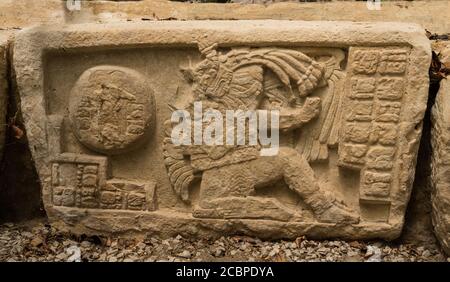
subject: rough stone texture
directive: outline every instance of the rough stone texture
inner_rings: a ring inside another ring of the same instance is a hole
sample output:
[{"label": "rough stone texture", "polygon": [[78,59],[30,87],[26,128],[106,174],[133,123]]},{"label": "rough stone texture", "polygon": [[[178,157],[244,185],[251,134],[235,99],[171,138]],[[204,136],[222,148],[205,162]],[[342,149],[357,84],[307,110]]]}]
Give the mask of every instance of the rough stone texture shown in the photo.
[{"label": "rough stone texture", "polygon": [[448,33],[450,29],[450,22],[445,20],[450,12],[450,1],[446,0],[440,1],[382,1],[381,10],[368,10],[365,1],[356,2],[352,1],[341,1],[306,3],[276,1],[281,3],[252,4],[229,3],[225,4],[215,3],[186,3],[163,0],[145,0],[129,2],[89,1],[83,3],[84,10],[77,12],[68,13],[67,19],[77,22],[96,21],[103,22],[126,21],[165,19],[192,20],[243,20],[260,19],[326,21],[368,21],[372,22],[390,21],[421,24],[424,28],[437,33]]},{"label": "rough stone texture", "polygon": [[172,19],[187,20],[240,20],[263,19],[298,20],[320,20],[369,21],[373,22],[382,21],[411,22],[419,24],[432,32],[441,34],[450,32],[450,23],[445,20],[450,12],[450,0],[414,1],[382,1],[381,10],[368,10],[365,2],[346,1],[318,2],[310,3],[289,1],[277,3],[244,4],[240,3],[192,3],[161,0],[123,1],[99,1],[91,0],[82,2],[81,11],[69,11],[62,0],[2,0],[0,4],[0,29],[15,29],[37,24],[48,23],[60,24],[64,22],[75,23],[100,22],[98,23],[152,20],[168,20]]},{"label": "rough stone texture", "polygon": [[13,30],[22,28],[28,26],[37,25],[47,23],[63,23],[65,20],[64,6],[63,1],[57,0],[44,0],[40,1],[26,0],[2,0],[0,3],[0,29],[4,29]]},{"label": "rough stone texture", "polygon": [[[143,24],[79,25],[34,28],[18,34],[15,46],[14,63],[28,137],[43,188],[43,199],[48,216],[54,226],[77,233],[134,235],[141,234],[215,236],[233,233],[255,235],[265,238],[294,238],[300,235],[313,237],[372,238],[394,239],[400,235],[412,184],[423,115],[426,107],[430,56],[430,43],[419,26],[409,24],[269,21],[215,21],[178,22],[174,21]],[[219,110],[280,109],[281,146],[279,154],[271,157],[260,156],[258,146],[174,146],[170,140],[170,115],[174,107],[191,111],[192,100]],[[127,83],[113,76],[117,72],[142,74]],[[74,91],[87,78],[95,96]],[[96,143],[79,137],[77,130],[96,132]],[[128,141],[145,134],[146,141],[136,148]],[[153,92],[156,110],[146,111],[144,105],[151,105]],[[125,115],[121,122],[101,118]],[[155,126],[147,126],[147,122],[153,114],[156,118]],[[99,74],[99,70],[110,69],[110,75]],[[149,93],[145,100],[141,91]]]},{"label": "rough stone texture", "polygon": [[[433,150],[432,165],[432,173],[431,177],[433,189],[432,194],[432,204],[433,210],[432,217],[435,233],[446,253],[450,255],[450,177],[449,179],[450,159],[449,153],[450,151],[450,84],[447,79],[443,79],[440,83],[439,91],[437,95],[435,104],[432,110],[432,135],[431,142]],[[441,62],[450,62],[450,42],[437,42],[434,47],[437,53],[441,53]]]}]

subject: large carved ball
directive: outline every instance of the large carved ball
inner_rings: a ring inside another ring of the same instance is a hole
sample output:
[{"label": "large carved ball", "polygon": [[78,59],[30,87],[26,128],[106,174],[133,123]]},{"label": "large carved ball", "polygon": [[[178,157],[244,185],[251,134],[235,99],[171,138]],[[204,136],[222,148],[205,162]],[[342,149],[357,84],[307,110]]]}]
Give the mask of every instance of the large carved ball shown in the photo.
[{"label": "large carved ball", "polygon": [[109,155],[123,153],[142,145],[151,132],[155,118],[155,104],[153,91],[145,77],[136,71],[127,68],[115,66],[96,66],[85,71],[79,78],[72,89],[69,104],[69,115],[72,128],[75,135],[80,142],[92,150]]}]

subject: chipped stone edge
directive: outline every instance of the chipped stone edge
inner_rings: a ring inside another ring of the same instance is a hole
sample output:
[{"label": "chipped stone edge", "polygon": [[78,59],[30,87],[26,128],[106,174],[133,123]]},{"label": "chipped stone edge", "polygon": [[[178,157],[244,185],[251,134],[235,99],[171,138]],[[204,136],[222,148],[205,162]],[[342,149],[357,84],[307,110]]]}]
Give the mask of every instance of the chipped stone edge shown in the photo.
[{"label": "chipped stone edge", "polygon": [[[407,45],[411,47],[410,64],[407,75],[416,77],[408,85],[407,95],[416,95],[412,99],[417,103],[403,119],[412,121],[400,123],[401,133],[399,151],[403,168],[400,177],[400,190],[397,194],[400,199],[410,197],[414,176],[417,153],[422,129],[422,120],[425,112],[429,85],[428,70],[431,57],[431,47],[423,29],[418,24],[393,23],[385,22],[379,23],[280,21],[276,20],[252,21],[178,21],[120,24],[81,24],[61,26],[43,26],[26,29],[18,33],[14,46],[14,65],[29,144],[40,178],[45,203],[50,202],[50,167],[45,165],[49,160],[46,129],[47,120],[43,69],[45,56],[53,51],[61,50],[72,52],[83,49],[127,49],[153,46],[164,47],[196,47],[197,38],[206,36],[212,41],[218,42],[221,47],[240,45],[265,46],[265,45],[318,47],[331,45],[335,47],[366,46]],[[397,218],[396,223],[392,225],[379,225],[368,231],[361,225],[336,228],[336,232],[330,233],[330,237],[337,237],[353,239],[352,233],[358,233],[359,239],[380,238],[391,240],[399,236],[402,229],[407,202],[391,209],[392,217]],[[61,215],[61,209],[46,205],[46,210],[54,224],[64,229],[65,225],[77,225],[78,230],[87,234],[100,232],[77,223],[66,220]],[[297,235],[304,234],[312,237],[321,237],[321,232],[314,232],[324,224],[317,224],[317,228],[307,227],[312,225],[295,224],[295,232],[286,231],[282,228],[275,237],[292,237],[293,233]],[[215,233],[209,220],[200,220],[178,214],[173,218],[184,218],[180,224],[201,225]],[[177,231],[167,225],[154,223],[146,227],[167,236],[173,235]],[[249,235],[256,235],[251,228],[256,223],[248,220],[235,220],[241,229],[248,229]],[[130,223],[121,230],[110,230],[114,233],[123,233],[129,228],[136,227],[136,223]],[[214,220],[226,227],[229,223],[223,220]],[[154,217],[162,217],[155,213]]]}]

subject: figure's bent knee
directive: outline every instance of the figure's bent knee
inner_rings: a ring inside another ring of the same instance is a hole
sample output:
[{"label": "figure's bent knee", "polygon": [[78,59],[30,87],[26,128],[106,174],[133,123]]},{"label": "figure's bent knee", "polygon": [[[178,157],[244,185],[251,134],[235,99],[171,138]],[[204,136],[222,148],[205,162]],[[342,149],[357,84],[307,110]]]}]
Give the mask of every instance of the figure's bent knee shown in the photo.
[{"label": "figure's bent knee", "polygon": [[307,161],[298,151],[293,148],[287,147],[281,147],[279,151],[279,155],[282,160],[287,164],[291,165],[305,167],[306,165],[309,169],[310,168],[309,164]]}]

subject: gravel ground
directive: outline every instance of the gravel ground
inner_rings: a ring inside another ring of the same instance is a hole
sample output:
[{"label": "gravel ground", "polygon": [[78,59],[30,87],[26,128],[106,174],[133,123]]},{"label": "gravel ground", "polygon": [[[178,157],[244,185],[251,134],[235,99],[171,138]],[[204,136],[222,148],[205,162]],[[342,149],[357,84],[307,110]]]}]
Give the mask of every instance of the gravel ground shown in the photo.
[{"label": "gravel ground", "polygon": [[216,240],[196,239],[189,239],[178,236],[174,238],[164,239],[149,237],[142,241],[118,238],[78,237],[60,233],[42,220],[17,224],[7,223],[0,225],[0,261],[98,261],[121,262],[144,261],[148,262],[161,261],[298,261],[383,261],[393,262],[424,261],[450,261],[450,258],[445,257],[437,247],[398,244],[379,241],[366,242],[326,241],[313,241],[301,236],[294,241],[264,241],[254,238],[241,236],[225,237]]}]

